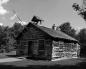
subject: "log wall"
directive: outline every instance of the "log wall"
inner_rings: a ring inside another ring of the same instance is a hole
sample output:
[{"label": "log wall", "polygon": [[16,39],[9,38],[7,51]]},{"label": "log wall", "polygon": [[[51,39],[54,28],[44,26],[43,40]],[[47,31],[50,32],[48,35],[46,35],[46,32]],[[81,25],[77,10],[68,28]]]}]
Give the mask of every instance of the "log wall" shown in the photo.
[{"label": "log wall", "polygon": [[[23,34],[19,41],[19,47],[17,52],[19,52],[16,54],[20,55],[18,54],[28,56],[28,43],[29,41],[33,41],[33,45],[32,49],[34,56],[34,57],[39,58],[43,58],[51,60],[49,59],[51,59],[52,51],[52,41],[50,37],[46,34],[44,32],[40,31],[41,30],[36,28],[32,26],[28,28],[27,31],[28,32],[23,33]],[[39,42],[40,40],[44,40],[45,50],[44,51],[44,55],[42,56],[39,55],[39,51],[38,50],[39,46]]]}]

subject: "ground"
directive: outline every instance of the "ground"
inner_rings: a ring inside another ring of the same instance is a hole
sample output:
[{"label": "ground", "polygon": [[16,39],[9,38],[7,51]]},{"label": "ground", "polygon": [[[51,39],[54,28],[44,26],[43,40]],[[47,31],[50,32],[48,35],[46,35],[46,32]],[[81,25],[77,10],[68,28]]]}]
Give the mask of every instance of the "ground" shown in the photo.
[{"label": "ground", "polygon": [[28,68],[31,69],[77,69],[75,68],[80,69],[82,69],[86,67],[85,64],[86,66],[86,58],[77,58],[69,59],[54,61],[50,61],[40,60],[36,60],[26,59],[18,57],[15,57],[7,56],[5,52],[5,54],[0,54],[0,68],[6,69],[4,68],[8,69],[6,68],[11,69],[17,69],[15,68],[19,69],[22,68],[20,69],[25,69],[23,68],[28,69]]}]

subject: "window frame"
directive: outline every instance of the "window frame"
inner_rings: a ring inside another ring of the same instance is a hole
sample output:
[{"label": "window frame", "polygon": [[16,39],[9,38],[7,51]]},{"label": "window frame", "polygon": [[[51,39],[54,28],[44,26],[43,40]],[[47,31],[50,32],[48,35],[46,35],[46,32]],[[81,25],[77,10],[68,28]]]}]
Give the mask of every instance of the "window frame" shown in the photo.
[{"label": "window frame", "polygon": [[[45,50],[45,40],[44,39],[39,39],[38,42],[38,50],[40,51],[44,51]],[[40,45],[39,47],[39,42],[42,40],[44,41],[43,44],[44,42],[43,46],[44,44],[44,49],[39,49]]]}]

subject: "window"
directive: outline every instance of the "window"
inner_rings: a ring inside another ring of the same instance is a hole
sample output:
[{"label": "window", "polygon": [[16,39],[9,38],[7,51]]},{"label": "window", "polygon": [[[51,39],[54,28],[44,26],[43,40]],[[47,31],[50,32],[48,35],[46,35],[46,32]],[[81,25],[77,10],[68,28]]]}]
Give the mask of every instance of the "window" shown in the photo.
[{"label": "window", "polygon": [[44,40],[39,40],[39,50],[44,50]]},{"label": "window", "polygon": [[39,56],[44,56],[45,52],[44,41],[45,40],[39,40],[39,45],[38,50]]}]

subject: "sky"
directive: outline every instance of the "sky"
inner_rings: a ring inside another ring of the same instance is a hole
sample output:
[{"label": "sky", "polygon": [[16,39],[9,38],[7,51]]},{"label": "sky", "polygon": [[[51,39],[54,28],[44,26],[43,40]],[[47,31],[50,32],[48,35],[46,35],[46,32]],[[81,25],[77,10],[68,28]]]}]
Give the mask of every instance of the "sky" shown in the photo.
[{"label": "sky", "polygon": [[[44,21],[42,24],[43,26],[50,27],[54,24],[56,24],[56,26],[58,26],[64,23],[65,22],[70,22],[72,27],[76,29],[77,30],[84,28],[86,28],[86,23],[81,16],[77,15],[77,12],[73,10],[72,6],[74,2],[75,3],[82,4],[82,1],[80,0],[0,0],[0,25],[11,26],[16,22],[18,22],[19,21],[17,17],[16,17],[17,14],[23,22],[25,25],[25,21],[27,23],[31,21],[31,18],[35,15],[36,15],[43,19]],[[16,11],[16,15],[15,14],[13,11],[14,10]]]}]

